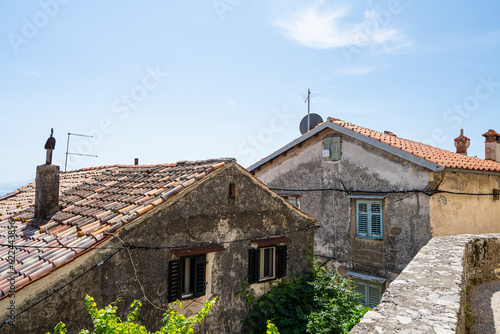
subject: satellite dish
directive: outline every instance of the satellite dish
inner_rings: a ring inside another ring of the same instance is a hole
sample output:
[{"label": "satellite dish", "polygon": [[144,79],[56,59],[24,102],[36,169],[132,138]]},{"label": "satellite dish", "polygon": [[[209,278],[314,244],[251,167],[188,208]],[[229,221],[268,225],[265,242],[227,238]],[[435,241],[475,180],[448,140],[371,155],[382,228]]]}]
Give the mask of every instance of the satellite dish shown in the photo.
[{"label": "satellite dish", "polygon": [[[299,128],[301,133],[302,134],[303,134],[309,131],[314,128],[319,124],[323,122],[323,120],[321,116],[317,114],[313,113],[312,113],[308,115],[307,115],[301,120]],[[309,129],[307,129],[308,125],[308,116],[309,118]]]}]

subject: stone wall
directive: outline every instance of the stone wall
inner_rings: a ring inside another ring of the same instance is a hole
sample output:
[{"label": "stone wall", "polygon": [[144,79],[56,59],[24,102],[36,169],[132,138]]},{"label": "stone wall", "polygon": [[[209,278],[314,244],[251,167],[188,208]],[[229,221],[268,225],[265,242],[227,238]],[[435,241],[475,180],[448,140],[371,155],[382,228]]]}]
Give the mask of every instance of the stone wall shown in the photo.
[{"label": "stone wall", "polygon": [[371,311],[367,312],[361,322],[353,328],[352,333],[465,333],[465,294],[466,288],[473,279],[500,279],[500,234],[487,234],[485,235],[463,235],[433,238],[419,252],[394,282],[389,287],[384,294],[381,303]]},{"label": "stone wall", "polygon": [[300,194],[300,209],[318,220],[320,227],[316,230],[315,241],[315,254],[321,256],[323,261],[333,257],[333,265],[341,274],[348,270],[392,280],[407,265],[420,249],[431,238],[429,197],[420,193],[387,193],[383,201],[383,239],[357,238],[355,231],[355,199],[349,198],[347,193],[339,191],[299,191],[303,189],[345,189],[359,191],[371,191],[388,192],[427,188],[429,181],[429,171],[412,163],[345,135],[341,136],[342,153],[340,161],[324,161],[322,155],[324,138],[339,134],[330,129],[326,129],[264,165],[254,171],[256,177],[270,187],[276,189],[296,189],[282,194]]},{"label": "stone wall", "polygon": [[[218,301],[203,323],[197,327],[197,331],[224,334],[241,332],[242,323],[248,313],[249,305],[244,296],[236,294],[248,280],[248,254],[252,244],[251,240],[281,235],[285,235],[293,241],[287,244],[287,260],[288,274],[305,272],[308,268],[305,251],[314,243],[314,219],[297,210],[277,195],[269,191],[256,179],[235,163],[221,168],[151,211],[141,216],[115,233],[119,238],[112,238],[102,243],[99,247],[122,247],[121,239],[126,244],[160,248],[147,250],[140,248],[120,251],[107,260],[117,249],[100,249],[87,252],[16,292],[14,297],[0,300],[0,318],[2,322],[9,317],[9,305],[14,300],[17,314],[14,325],[7,324],[0,329],[0,333],[41,333],[52,332],[55,325],[60,321],[65,322],[69,333],[76,333],[83,328],[92,328],[90,317],[85,309],[84,300],[86,294],[94,296],[99,309],[121,297],[118,314],[124,320],[129,312],[129,306],[135,298],[143,303],[138,321],[154,332],[161,327],[163,312],[173,303],[168,303],[168,262],[176,258],[172,252],[164,248],[175,245],[189,247],[204,244],[220,243],[226,250],[207,254],[206,281],[206,292],[204,296],[183,300],[183,314],[190,316],[200,310],[203,302],[217,295]],[[237,186],[237,197],[233,200],[228,200],[228,186],[231,182]],[[262,293],[269,289],[269,282],[251,284],[255,290]]]}]

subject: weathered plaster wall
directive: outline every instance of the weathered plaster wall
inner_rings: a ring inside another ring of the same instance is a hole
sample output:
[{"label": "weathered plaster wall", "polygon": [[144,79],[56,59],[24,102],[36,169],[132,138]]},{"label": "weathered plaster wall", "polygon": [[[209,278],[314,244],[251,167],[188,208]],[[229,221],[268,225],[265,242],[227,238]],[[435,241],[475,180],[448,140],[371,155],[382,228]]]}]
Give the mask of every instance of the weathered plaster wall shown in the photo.
[{"label": "weathered plaster wall", "polygon": [[[431,228],[433,236],[441,236],[463,234],[500,233],[500,200],[494,200],[493,195],[485,196],[474,196],[439,193],[432,196],[430,204],[431,210]],[[463,193],[487,193],[492,194],[494,189],[500,189],[500,175],[496,176],[462,172],[444,172],[436,174],[431,172],[431,180],[440,186],[437,188],[440,190]]]},{"label": "weathered plaster wall", "polygon": [[381,303],[371,311],[367,312],[359,324],[355,326],[350,333],[413,333],[417,334],[432,333],[442,334],[465,333],[465,294],[466,288],[474,278],[483,279],[500,279],[500,234],[489,235],[463,235],[433,238],[420,251],[394,282],[389,287],[384,294]]},{"label": "weathered plaster wall", "polygon": [[[216,295],[219,300],[199,330],[203,332],[220,333],[238,333],[249,308],[243,296],[236,297],[235,293],[243,288],[240,283],[247,282],[248,264],[248,252],[253,238],[260,238],[289,231],[296,231],[285,235],[294,241],[288,244],[288,273],[306,271],[305,256],[303,250],[313,243],[314,230],[310,227],[314,225],[314,220],[295,209],[276,195],[261,187],[261,183],[235,163],[216,171],[196,184],[123,228],[118,234],[123,241],[129,244],[159,247],[176,245],[191,246],[201,243],[218,243],[226,247],[225,251],[208,254],[206,296],[184,301],[184,314],[190,315],[198,311],[204,301]],[[83,305],[85,293],[95,297],[97,304],[101,307],[113,301],[119,296],[125,301],[119,304],[122,318],[128,311],[128,306],[135,298],[143,302],[140,321],[151,330],[156,330],[161,326],[163,310],[167,308],[167,293],[168,261],[175,257],[168,249],[153,250],[131,249],[130,253],[146,296],[157,308],[146,302],[136,277],[127,250],[121,250],[110,259],[24,313],[19,315],[14,326],[4,325],[5,333],[44,333],[52,329],[60,319],[67,324],[69,332],[76,332],[83,327],[91,328],[90,318]],[[117,250],[94,250],[79,257],[16,293],[15,300],[18,313],[53,293],[55,289],[68,283]],[[237,199],[228,201],[227,190],[229,182],[237,185]],[[8,317],[9,297],[0,301],[2,321]],[[121,242],[116,238],[105,242],[99,246],[120,246]],[[262,292],[268,286],[268,282],[252,285]]]},{"label": "weathered plaster wall", "polygon": [[[368,265],[397,271],[402,270],[411,259],[430,238],[429,198],[423,194],[410,193],[388,194],[384,201],[384,240],[361,239],[355,237],[355,215],[354,200],[347,197],[347,193],[334,191],[293,191],[289,193],[300,193],[300,209],[316,218],[321,226],[316,232],[315,245],[315,253],[342,260],[334,263],[341,272],[353,268],[390,279],[394,278],[397,274],[393,272],[369,268],[355,263]],[[346,136],[342,136],[342,156],[340,161],[323,161],[322,154],[324,137],[336,133],[332,130],[327,129],[259,168],[255,170],[255,175],[271,188],[304,189],[343,188],[342,182],[348,190],[381,191],[400,191],[418,189],[422,190],[428,185],[429,175],[427,170],[383,151]]]}]

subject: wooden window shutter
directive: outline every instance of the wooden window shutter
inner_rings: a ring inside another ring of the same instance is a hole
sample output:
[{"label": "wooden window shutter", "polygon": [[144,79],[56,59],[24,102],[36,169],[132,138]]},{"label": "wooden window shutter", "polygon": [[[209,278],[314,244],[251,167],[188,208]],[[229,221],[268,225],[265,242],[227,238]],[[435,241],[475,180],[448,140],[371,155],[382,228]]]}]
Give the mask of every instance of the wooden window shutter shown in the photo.
[{"label": "wooden window shutter", "polygon": [[328,137],[324,138],[324,149],[329,149],[330,153],[330,156],[323,159],[326,161],[337,161],[341,159],[341,138],[337,136],[335,137]]},{"label": "wooden window shutter", "polygon": [[377,306],[380,302],[381,298],[381,290],[380,286],[376,286],[372,284],[368,285],[368,291],[367,306],[373,308]]},{"label": "wooden window shutter", "polygon": [[379,202],[371,202],[370,205],[370,212],[371,232],[371,236],[373,237],[377,237],[381,238],[382,236],[382,204]]},{"label": "wooden window shutter", "polygon": [[276,270],[277,278],[280,278],[286,276],[287,258],[287,248],[286,244],[281,246],[277,246],[276,249]]},{"label": "wooden window shutter", "polygon": [[182,278],[181,271],[181,260],[169,260],[168,277],[168,302],[172,302],[180,299],[181,295],[181,276]]},{"label": "wooden window shutter", "polygon": [[260,268],[260,250],[255,248],[251,248],[250,250],[249,248],[249,259],[248,276],[249,284],[259,282]]},{"label": "wooden window shutter", "polygon": [[357,207],[356,228],[356,235],[361,236],[368,236],[368,219],[369,215],[368,208],[368,202],[366,201],[358,200],[356,201]]},{"label": "wooden window shutter", "polygon": [[193,297],[203,296],[205,294],[206,282],[206,254],[204,254],[194,258],[194,282]]},{"label": "wooden window shutter", "polygon": [[355,287],[355,291],[359,294],[358,299],[363,305],[365,305],[367,304],[366,291],[366,285],[359,281],[353,280],[353,282],[356,286]]}]

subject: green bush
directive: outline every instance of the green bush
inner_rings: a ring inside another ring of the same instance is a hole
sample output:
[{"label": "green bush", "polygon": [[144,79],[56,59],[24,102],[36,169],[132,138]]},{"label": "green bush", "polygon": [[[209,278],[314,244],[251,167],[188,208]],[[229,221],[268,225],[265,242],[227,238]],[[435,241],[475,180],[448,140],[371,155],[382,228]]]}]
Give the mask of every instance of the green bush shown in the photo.
[{"label": "green bush", "polygon": [[271,286],[270,291],[255,300],[255,307],[245,322],[245,332],[251,334],[259,334],[266,333],[266,324],[269,319],[278,328],[281,334],[291,334],[308,333],[313,334],[348,333],[360,320],[369,309],[359,303],[359,296],[355,291],[351,280],[340,276],[331,268],[314,264],[311,274],[293,278]]},{"label": "green bush", "polygon": [[[127,321],[122,321],[116,314],[118,300],[99,310],[93,298],[87,295],[85,299],[86,308],[90,315],[94,326],[94,332],[84,329],[81,330],[79,334],[153,334],[143,326],[138,323],[139,310],[142,305],[140,301],[135,300],[131,305],[131,311],[127,316]],[[178,312],[182,307],[181,302],[177,301],[174,304],[175,308],[167,311],[164,315],[163,327],[154,334],[192,334],[194,325],[201,322],[212,308],[216,301],[216,298],[213,299],[206,301],[201,311],[192,317],[188,318]],[[66,325],[60,321],[54,329],[54,334],[67,334]]]}]

